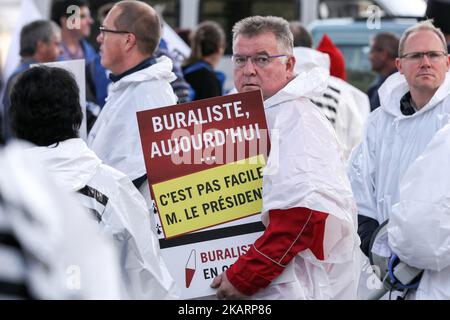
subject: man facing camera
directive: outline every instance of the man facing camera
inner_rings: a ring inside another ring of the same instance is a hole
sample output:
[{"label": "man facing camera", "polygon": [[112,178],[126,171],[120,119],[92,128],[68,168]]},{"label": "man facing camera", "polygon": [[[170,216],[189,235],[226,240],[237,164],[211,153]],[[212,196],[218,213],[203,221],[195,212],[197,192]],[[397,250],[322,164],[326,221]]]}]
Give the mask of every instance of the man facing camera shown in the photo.
[{"label": "man facing camera", "polygon": [[[221,299],[249,298],[256,299],[355,299],[360,271],[359,252],[359,241],[356,231],[356,207],[345,170],[345,166],[335,132],[328,120],[308,98],[326,89],[326,79],[316,75],[311,75],[316,81],[307,82],[294,75],[293,37],[287,21],[281,18],[254,16],[242,20],[233,27],[233,54],[235,86],[240,93],[259,89],[264,99],[265,114],[272,137],[277,133],[280,140],[271,142],[278,145],[278,153],[273,147],[267,162],[267,167],[272,168],[272,172],[264,171],[262,220],[266,227],[262,236],[225,272],[214,279],[212,287],[217,289],[217,297]],[[274,283],[285,272],[290,274],[292,282]]]}]

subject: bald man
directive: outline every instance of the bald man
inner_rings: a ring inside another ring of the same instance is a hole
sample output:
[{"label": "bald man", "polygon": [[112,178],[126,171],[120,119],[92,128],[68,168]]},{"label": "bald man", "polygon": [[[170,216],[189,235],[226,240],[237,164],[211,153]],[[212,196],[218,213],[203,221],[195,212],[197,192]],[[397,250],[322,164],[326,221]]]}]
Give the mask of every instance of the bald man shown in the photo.
[{"label": "bald man", "polygon": [[111,166],[128,175],[135,185],[141,191],[149,206],[151,205],[150,194],[146,177],[146,171],[136,116],[136,112],[143,110],[177,104],[177,99],[169,83],[177,78],[172,72],[172,62],[168,57],[152,58],[161,38],[161,24],[157,13],[151,6],[139,1],[120,1],[111,9],[100,28],[100,33],[97,40],[100,45],[101,64],[112,72],[110,77],[113,82],[106,104],[91,131],[88,138],[88,144],[104,163]]}]

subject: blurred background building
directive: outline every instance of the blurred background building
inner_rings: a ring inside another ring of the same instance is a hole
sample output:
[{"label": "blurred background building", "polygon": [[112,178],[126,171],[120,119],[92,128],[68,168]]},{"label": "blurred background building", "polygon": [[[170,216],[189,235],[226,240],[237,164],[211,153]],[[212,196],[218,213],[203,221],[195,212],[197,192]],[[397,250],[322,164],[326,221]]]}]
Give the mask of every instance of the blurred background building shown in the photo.
[{"label": "blurred background building", "polygon": [[[187,39],[186,34],[201,22],[207,20],[217,21],[223,28],[227,36],[227,46],[224,58],[217,68],[227,75],[226,89],[232,88],[231,63],[229,57],[231,53],[231,29],[235,22],[247,16],[254,15],[274,15],[281,16],[290,21],[301,21],[312,33],[315,48],[325,32],[344,54],[349,82],[365,91],[374,77],[370,70],[368,59],[369,41],[372,34],[384,31],[389,31],[400,34],[417,20],[424,17],[426,9],[426,0],[399,0],[393,1],[381,0],[255,0],[148,0],[163,16],[166,23],[179,33],[182,38]],[[34,6],[43,17],[48,17],[52,0],[0,0],[0,55],[3,73],[7,72],[7,54],[14,37],[14,31],[21,20],[21,5]],[[99,18],[105,5],[115,1],[107,0],[91,0],[90,5],[92,14],[96,22],[93,31],[99,24]],[[97,35],[94,31],[91,36],[91,44],[96,45],[95,39]],[[28,15],[30,10],[25,9]]]}]

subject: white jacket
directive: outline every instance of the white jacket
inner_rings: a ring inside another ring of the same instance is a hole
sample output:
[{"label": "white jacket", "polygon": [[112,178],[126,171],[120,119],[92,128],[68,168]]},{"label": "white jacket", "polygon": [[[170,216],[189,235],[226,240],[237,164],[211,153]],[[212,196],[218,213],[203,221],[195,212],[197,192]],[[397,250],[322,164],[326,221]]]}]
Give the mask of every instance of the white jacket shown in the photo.
[{"label": "white jacket", "polygon": [[[37,159],[23,151],[31,145],[14,142],[0,151],[0,233],[14,237],[21,246],[5,245],[0,240],[0,277],[2,281],[17,285],[23,285],[34,299],[120,299],[120,278],[119,259],[111,240],[98,234],[97,228],[88,217],[87,213],[78,203],[73,196],[57,187]],[[0,298],[20,298],[9,295],[0,288]]]},{"label": "white jacket", "polygon": [[[355,299],[360,271],[360,260],[359,239],[356,232],[356,207],[346,173],[342,153],[337,141],[336,135],[330,123],[314,104],[304,97],[320,94],[327,85],[324,81],[311,81],[305,84],[304,79],[297,77],[275,95],[265,101],[265,112],[272,139],[272,147],[264,173],[263,184],[263,223],[267,226],[269,222],[269,210],[304,207],[329,214],[325,226],[324,249],[325,261],[319,261],[309,249],[299,253],[290,263],[294,265],[296,281],[289,283],[270,286],[255,295],[254,298],[275,299]],[[315,79],[323,79],[319,74]],[[279,140],[273,138],[278,134]]]},{"label": "white jacket", "polygon": [[136,112],[154,108],[163,107],[176,104],[177,99],[169,83],[177,78],[172,72],[172,63],[170,59],[164,56],[157,59],[157,63],[147,68],[131,74],[112,84],[106,103],[88,136],[88,145],[104,163],[124,173],[132,180],[139,178],[146,174],[146,171],[137,121]]},{"label": "white jacket", "polygon": [[166,266],[161,257],[158,241],[151,229],[150,216],[144,200],[127,176],[116,170],[102,163],[100,159],[91,151],[81,139],[70,139],[59,143],[57,146],[43,147],[36,147],[28,150],[34,157],[44,161],[47,167],[61,185],[72,192],[77,192],[82,204],[92,212],[99,223],[102,232],[113,237],[121,258],[122,278],[122,292],[127,293],[122,298],[137,299],[173,299],[179,297],[176,285],[169,273]]},{"label": "white jacket", "polygon": [[425,270],[415,295],[415,299],[450,299],[450,181],[449,177],[450,149],[450,124],[447,124],[444,128],[437,132],[425,150],[409,167],[400,183],[400,202],[393,206],[388,226],[389,245],[393,252],[397,254],[401,260],[409,265]]},{"label": "white jacket", "polygon": [[353,148],[361,142],[363,135],[365,122],[370,112],[370,103],[367,95],[355,87],[336,77],[329,75],[330,64],[330,60],[328,55],[312,49],[304,47],[297,47],[293,49],[296,59],[295,72],[302,77],[310,81],[308,73],[314,70],[318,70],[323,73],[328,75],[328,87],[322,95],[312,98],[313,102],[320,107],[320,109],[332,123],[337,135],[339,141],[344,151],[345,158],[348,158]]},{"label": "white jacket", "polygon": [[409,116],[402,115],[400,108],[400,100],[409,90],[406,80],[400,73],[395,73],[388,78],[379,90],[381,106],[370,114],[366,125],[364,139],[362,143],[354,149],[350,158],[348,172],[357,204],[359,214],[375,219],[382,223],[389,218],[392,206],[399,201],[399,182],[412,162],[422,153],[436,132],[448,122],[450,110],[450,78],[448,73],[444,82],[426,106],[414,114]]}]

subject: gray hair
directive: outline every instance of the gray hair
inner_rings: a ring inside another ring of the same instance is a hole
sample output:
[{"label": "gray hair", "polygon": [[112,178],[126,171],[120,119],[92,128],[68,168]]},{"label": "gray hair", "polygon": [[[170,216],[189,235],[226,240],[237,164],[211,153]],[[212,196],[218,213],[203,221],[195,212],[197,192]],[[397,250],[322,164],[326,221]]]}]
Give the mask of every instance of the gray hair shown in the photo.
[{"label": "gray hair", "polygon": [[398,52],[398,55],[401,57],[403,54],[404,46],[407,39],[411,34],[420,31],[429,31],[433,32],[438,36],[442,43],[443,47],[445,53],[448,54],[447,46],[445,37],[440,29],[435,27],[433,24],[431,19],[429,19],[421,22],[407,29],[403,34],[400,40]]},{"label": "gray hair", "polygon": [[51,42],[52,36],[60,32],[60,28],[55,22],[48,20],[37,20],[26,25],[21,29],[20,38],[20,57],[29,57],[34,55],[36,51],[38,42],[41,41],[47,44]]},{"label": "gray hair", "polygon": [[280,17],[270,16],[252,16],[243,19],[236,23],[232,29],[233,37],[233,45],[239,35],[244,35],[250,37],[259,35],[265,33],[272,33],[275,35],[278,45],[279,50],[291,55],[293,54],[293,35],[289,27],[289,23],[284,19]]}]

